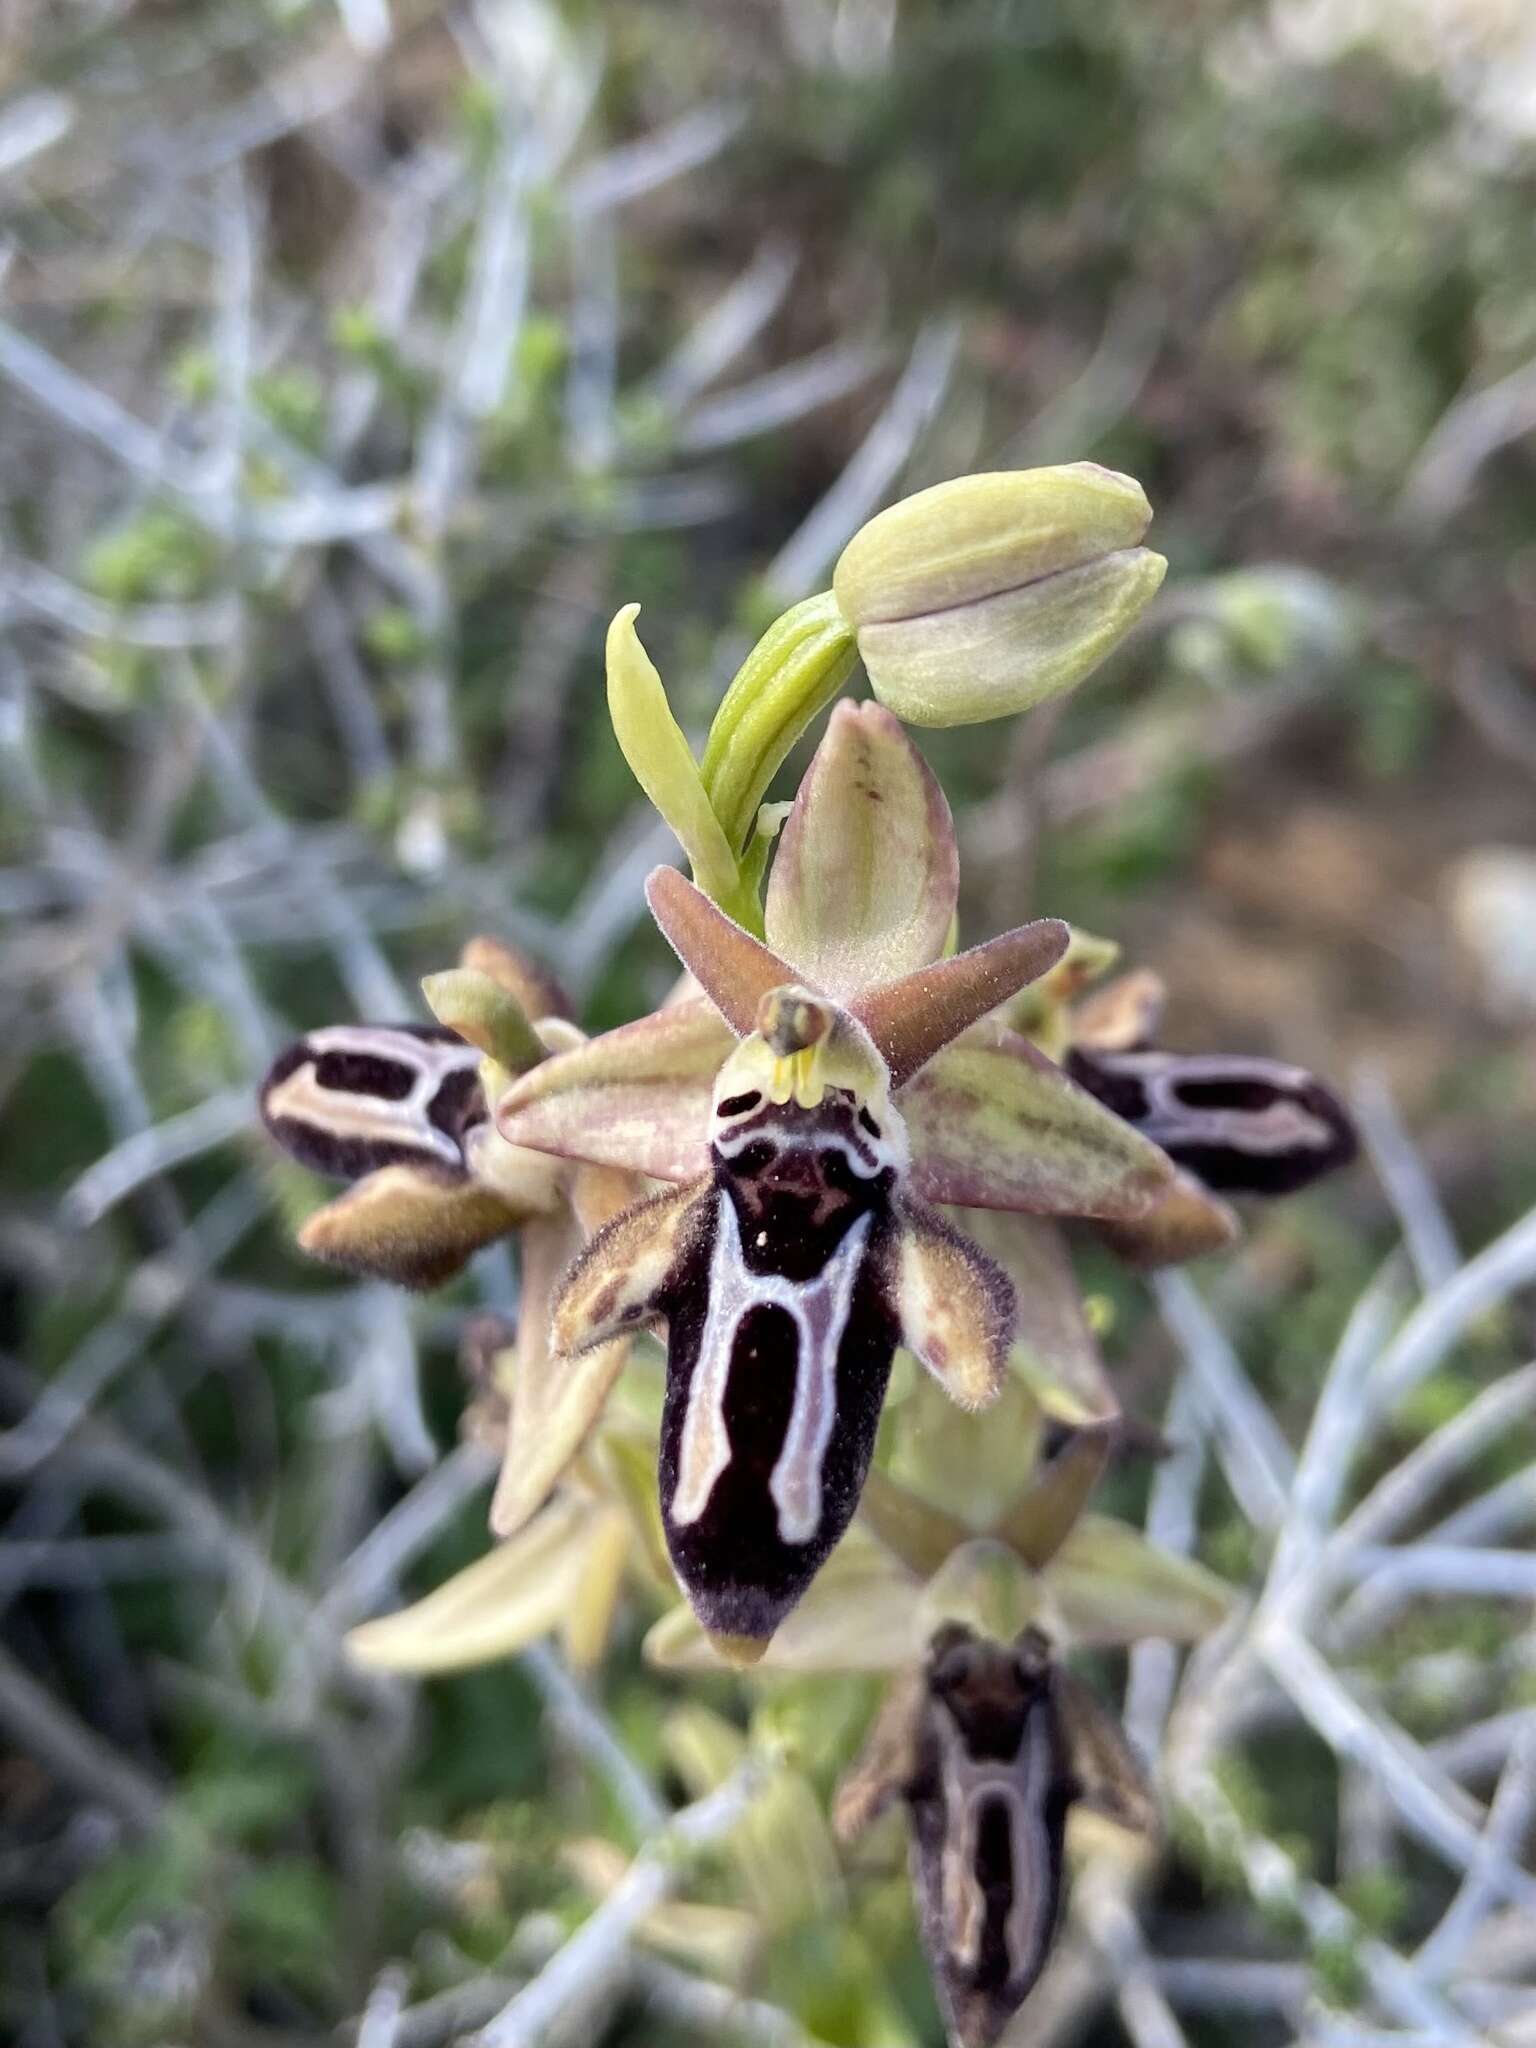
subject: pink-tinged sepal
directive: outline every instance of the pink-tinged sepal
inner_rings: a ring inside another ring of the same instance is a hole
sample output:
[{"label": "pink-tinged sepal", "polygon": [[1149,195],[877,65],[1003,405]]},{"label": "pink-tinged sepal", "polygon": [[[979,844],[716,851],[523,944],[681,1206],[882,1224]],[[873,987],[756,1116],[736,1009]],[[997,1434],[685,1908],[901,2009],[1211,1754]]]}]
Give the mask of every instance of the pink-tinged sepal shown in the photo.
[{"label": "pink-tinged sepal", "polygon": [[496,1103],[497,1128],[512,1145],[634,1170],[655,1179],[685,1183],[708,1169],[708,1117],[714,1079],[736,1039],[711,1002],[694,996],[546,1060],[514,1083]]},{"label": "pink-tinged sepal", "polygon": [[1209,1192],[1193,1175],[1180,1169],[1147,1212],[1139,1217],[1097,1221],[1095,1232],[1119,1259],[1138,1270],[1147,1271],[1174,1264],[1181,1264],[1228,1249],[1241,1235],[1241,1223],[1230,1205]]}]

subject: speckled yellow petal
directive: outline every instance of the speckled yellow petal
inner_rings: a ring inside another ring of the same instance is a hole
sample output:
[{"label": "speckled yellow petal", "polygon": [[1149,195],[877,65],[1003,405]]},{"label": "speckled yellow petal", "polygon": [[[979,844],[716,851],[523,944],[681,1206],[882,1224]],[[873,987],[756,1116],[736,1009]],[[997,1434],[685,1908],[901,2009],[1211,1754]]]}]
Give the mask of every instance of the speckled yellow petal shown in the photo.
[{"label": "speckled yellow petal", "polygon": [[1006,1371],[1015,1322],[1015,1292],[1005,1272],[927,1204],[908,1198],[901,1202],[892,1252],[892,1291],[904,1343],[959,1406],[973,1411],[996,1399]]},{"label": "speckled yellow petal", "polygon": [[703,1206],[711,1199],[712,1180],[708,1176],[646,1199],[625,1210],[595,1236],[568,1268],[554,1298],[550,1322],[550,1346],[556,1358],[570,1358],[625,1332],[642,1328],[655,1316],[655,1297],[701,1223]]}]

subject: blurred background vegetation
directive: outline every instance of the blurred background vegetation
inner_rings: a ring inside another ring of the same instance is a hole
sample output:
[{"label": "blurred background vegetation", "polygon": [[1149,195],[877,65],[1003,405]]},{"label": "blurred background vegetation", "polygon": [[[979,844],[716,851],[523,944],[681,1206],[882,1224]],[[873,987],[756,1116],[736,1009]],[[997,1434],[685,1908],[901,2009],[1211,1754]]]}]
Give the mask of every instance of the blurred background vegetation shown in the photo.
[{"label": "blurred background vegetation", "polygon": [[[959,816],[969,937],[1043,910],[1112,935],[1172,985],[1171,1046],[1278,1052],[1365,1092],[1383,1165],[1264,1217],[1203,1286],[1287,1439],[1299,1443],[1339,1328],[1397,1234],[1391,1169],[1437,1189],[1430,1280],[1536,1204],[1536,32],[1519,0],[726,0],[480,0],[0,0],[0,1185],[0,1483],[0,2014],[27,2045],[350,2041],[371,1997],[375,2048],[456,2038],[442,1995],[487,1969],[514,1976],[589,1908],[596,1870],[634,1830],[540,1704],[559,1675],[510,1664],[409,1690],[336,1670],[325,1630],[438,1579],[483,1546],[484,1470],[452,1449],[463,1395],[454,1352],[464,1310],[516,1301],[499,1252],[454,1291],[414,1306],[304,1270],[287,1237],[317,1192],[252,1133],[251,1081],[297,1028],[420,1014],[409,991],[482,928],[548,957],[595,1026],[649,1007],[670,976],[637,881],[663,853],[602,715],[602,630],[631,598],[681,717],[696,732],[766,619],[824,583],[844,538],[890,496],[972,469],[1094,458],[1144,482],[1171,570],[1163,596],[1112,666],[1056,713],[924,740]],[[1208,1996],[1183,2016],[1190,2042],[1317,2040],[1361,1999],[1360,1931],[1412,1946],[1444,1894],[1311,1729],[1281,1724],[1220,1761],[1235,1804],[1350,1908],[1334,1939],[1255,1911],[1241,1876],[1180,1836],[1145,1910],[1160,1955],[1223,1952],[1280,1974],[1233,2011]],[[863,2048],[939,2039],[898,1882],[811,1917],[719,1864],[693,1891],[729,1915],[671,1931],[685,1961],[749,1934],[745,1983],[818,2041]],[[1536,1701],[1528,1596],[1410,1605],[1359,1672],[1423,1742]],[[668,1792],[694,1791],[671,1712],[686,1697],[742,1724],[747,1692],[646,1673],[634,1614],[602,1680],[608,1718]],[[1478,1319],[1373,1450],[1376,1477],[1530,1352],[1532,1302],[1514,1297]],[[1084,1252],[1082,1271],[1126,1407],[1162,1416],[1176,1352],[1141,1291]],[[583,2037],[642,2043],[807,2038],[686,2001],[693,1980],[649,1964]],[[820,1790],[846,1758],[870,1695],[857,1683],[769,1700]],[[1217,1477],[1201,1493],[1199,1554],[1248,1586],[1263,1546]],[[427,1500],[429,1543],[376,1567],[364,1545],[396,1503]],[[1522,1480],[1536,1452],[1522,1418],[1463,1476],[1469,1489]],[[1113,2043],[1127,2022],[1083,1997],[1061,2023]],[[1115,1504],[1139,1511],[1147,1481],[1122,1473]]]}]

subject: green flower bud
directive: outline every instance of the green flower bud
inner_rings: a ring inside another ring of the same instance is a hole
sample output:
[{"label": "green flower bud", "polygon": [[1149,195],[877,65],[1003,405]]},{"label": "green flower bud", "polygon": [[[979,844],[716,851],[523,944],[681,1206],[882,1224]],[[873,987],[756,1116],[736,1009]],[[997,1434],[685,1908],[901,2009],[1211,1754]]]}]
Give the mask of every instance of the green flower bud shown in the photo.
[{"label": "green flower bud", "polygon": [[1145,494],[1134,480],[1090,463],[977,475],[942,483],[897,504],[870,521],[847,546],[834,571],[833,594],[856,636],[876,697],[908,723],[941,726],[978,722],[1024,710],[1076,685],[1111,651],[1158,588],[1167,567],[1162,557],[1137,545],[1152,515]]}]

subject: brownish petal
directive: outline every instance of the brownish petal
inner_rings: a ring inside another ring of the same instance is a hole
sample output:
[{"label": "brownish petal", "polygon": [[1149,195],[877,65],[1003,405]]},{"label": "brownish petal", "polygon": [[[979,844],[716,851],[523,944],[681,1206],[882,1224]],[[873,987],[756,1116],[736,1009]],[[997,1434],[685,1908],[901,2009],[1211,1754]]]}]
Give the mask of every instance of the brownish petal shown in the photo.
[{"label": "brownish petal", "polygon": [[500,984],[519,1004],[528,1017],[536,1021],[549,1017],[570,1018],[573,1007],[557,979],[538,963],[507,942],[487,935],[478,935],[467,941],[460,954],[460,966],[486,975]]},{"label": "brownish petal", "polygon": [[930,1201],[961,1206],[1134,1220],[1147,1215],[1176,1172],[1168,1157],[1074,1083],[1023,1038],[994,1026],[944,1049],[904,1092],[899,1103],[911,1137],[914,1190]]},{"label": "brownish petal", "polygon": [[941,1049],[1059,961],[1069,942],[1069,928],[1058,919],[1041,919],[998,936],[986,943],[863,994],[851,1007],[889,1065],[892,1088],[903,1088]]},{"label": "brownish petal", "polygon": [[859,1505],[859,1521],[907,1568],[924,1579],[932,1575],[954,1551],[972,1540],[976,1532],[961,1520],[889,1478],[886,1474],[876,1469],[868,1475]]},{"label": "brownish petal", "polygon": [[958,901],[959,865],[953,822],[942,791],[898,720],[877,704],[838,703],[783,828],[767,893],[764,918],[769,942],[802,976],[842,1000],[926,966],[941,957]]},{"label": "brownish petal", "polygon": [[792,967],[721,911],[711,899],[673,868],[655,869],[646,882],[646,898],[657,923],[683,963],[739,1038],[752,1034],[761,999],[773,989],[802,980]]},{"label": "brownish petal", "polygon": [[352,1272],[420,1290],[432,1289],[454,1276],[479,1249],[503,1237],[525,1219],[491,1191],[472,1182],[444,1183],[405,1165],[383,1167],[310,1216],[297,1236],[300,1247],[312,1256]]},{"label": "brownish petal", "polygon": [[961,1408],[980,1409],[996,1398],[1002,1384],[1015,1322],[1015,1291],[1003,1270],[926,1204],[907,1198],[901,1202],[893,1253],[892,1290],[905,1344]]},{"label": "brownish petal", "polygon": [[514,1144],[678,1182],[690,1179],[708,1166],[707,1132],[713,1081],[736,1041],[710,1002],[696,997],[647,1016],[550,1059],[519,1079],[495,1105],[498,1128]]},{"label": "brownish petal", "polygon": [[657,1315],[656,1298],[700,1223],[702,1207],[712,1192],[713,1179],[706,1175],[691,1183],[648,1198],[620,1214],[597,1234],[568,1268],[555,1296],[550,1323],[551,1348],[557,1357],[569,1357],[643,1326]]},{"label": "brownish petal", "polygon": [[1111,1426],[1076,1429],[1053,1459],[1042,1467],[1024,1497],[1010,1510],[993,1532],[1034,1569],[1043,1569],[1057,1553],[1081,1515],[1107,1463],[1112,1443]]}]

